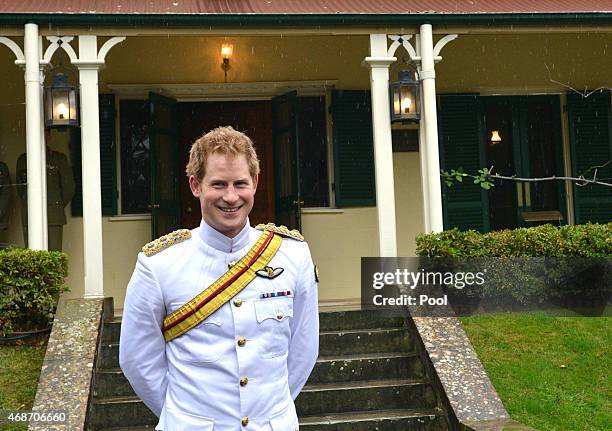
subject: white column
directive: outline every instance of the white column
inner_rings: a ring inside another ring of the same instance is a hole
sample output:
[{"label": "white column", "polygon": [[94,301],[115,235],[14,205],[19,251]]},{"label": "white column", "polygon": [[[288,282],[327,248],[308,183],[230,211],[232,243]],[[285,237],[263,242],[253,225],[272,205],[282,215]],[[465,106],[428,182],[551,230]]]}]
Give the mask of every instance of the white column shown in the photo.
[{"label": "white column", "polygon": [[45,223],[47,207],[42,201],[45,167],[43,163],[43,156],[41,140],[41,109],[42,105],[40,89],[40,53],[38,28],[36,24],[29,23],[25,25],[24,44],[25,68],[26,132],[27,174],[28,181],[27,188],[28,222],[28,245],[30,249],[39,250],[47,249],[44,239],[46,227]]},{"label": "white column", "polygon": [[[45,75],[44,70],[45,66],[41,62],[39,75],[40,87],[40,101],[41,99],[40,122],[41,125],[40,130],[41,160],[41,179],[42,177],[41,186],[41,199],[43,208],[47,209],[47,185],[46,162],[46,142],[44,116],[44,87]],[[43,218],[42,224],[43,226],[43,248],[48,251],[48,211],[44,210],[42,214]],[[40,56],[39,58],[42,58],[42,38],[39,38]]]},{"label": "white column", "polygon": [[424,147],[426,167],[422,175],[426,176],[427,196],[426,210],[429,214],[429,229],[425,232],[441,232],[443,228],[442,203],[439,159],[436,102],[434,59],[432,28],[431,24],[422,24],[420,28],[420,46],[423,114],[425,126],[425,138]]},{"label": "white column", "polygon": [[104,297],[103,278],[103,237],[102,233],[101,179],[99,129],[98,80],[98,72],[100,65],[97,59],[97,36],[81,35],[79,39],[79,60],[74,62],[79,67],[82,158],[83,231],[84,238],[85,298],[99,298]]},{"label": "white column", "polygon": [[396,61],[395,57],[388,56],[387,49],[387,34],[370,34],[370,57],[366,57],[365,61],[370,67],[372,115],[376,188],[380,257],[392,257],[397,256],[396,222],[395,207],[394,178],[389,97],[389,65]]}]

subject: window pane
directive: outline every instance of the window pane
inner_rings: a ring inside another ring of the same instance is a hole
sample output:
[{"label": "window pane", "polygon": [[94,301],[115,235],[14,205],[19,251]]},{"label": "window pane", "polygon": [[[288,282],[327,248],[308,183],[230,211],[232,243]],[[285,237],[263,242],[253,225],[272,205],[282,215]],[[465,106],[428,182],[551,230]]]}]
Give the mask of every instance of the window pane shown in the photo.
[{"label": "window pane", "polygon": [[122,214],[134,214],[149,213],[150,193],[150,166],[149,123],[149,102],[144,100],[122,100],[120,105],[121,149]]},{"label": "window pane", "polygon": [[305,207],[329,207],[328,170],[328,160],[326,132],[325,97],[303,97],[298,99],[299,109],[299,136],[300,158],[301,193]]}]

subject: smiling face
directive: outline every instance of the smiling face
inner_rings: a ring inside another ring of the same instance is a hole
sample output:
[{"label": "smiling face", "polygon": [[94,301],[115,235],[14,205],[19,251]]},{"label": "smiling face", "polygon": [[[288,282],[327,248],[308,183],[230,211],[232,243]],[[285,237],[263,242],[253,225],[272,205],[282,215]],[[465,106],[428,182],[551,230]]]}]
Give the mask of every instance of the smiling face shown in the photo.
[{"label": "smiling face", "polygon": [[247,160],[245,155],[241,154],[234,156],[217,153],[213,153],[207,158],[205,174],[200,183],[194,175],[189,176],[189,184],[193,195],[199,199],[203,219],[210,226],[221,233],[231,238],[235,237],[244,227],[248,216],[253,207],[255,194],[259,176],[251,177]]}]

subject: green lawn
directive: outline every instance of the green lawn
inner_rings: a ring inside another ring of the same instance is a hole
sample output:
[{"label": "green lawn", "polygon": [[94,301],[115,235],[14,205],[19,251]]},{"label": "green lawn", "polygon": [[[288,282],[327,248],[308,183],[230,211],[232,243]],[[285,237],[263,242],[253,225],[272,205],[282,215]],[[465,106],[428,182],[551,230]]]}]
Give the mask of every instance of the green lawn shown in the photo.
[{"label": "green lawn", "polygon": [[[41,346],[0,346],[0,410],[31,410],[35,396],[40,372],[46,349],[46,345]],[[5,430],[27,430],[27,424],[21,427],[13,426],[4,426],[0,425],[0,429]]]},{"label": "green lawn", "polygon": [[513,418],[542,431],[603,431],[612,429],[612,317],[552,317],[539,313],[525,314],[504,314],[461,318],[462,324],[504,404]]}]

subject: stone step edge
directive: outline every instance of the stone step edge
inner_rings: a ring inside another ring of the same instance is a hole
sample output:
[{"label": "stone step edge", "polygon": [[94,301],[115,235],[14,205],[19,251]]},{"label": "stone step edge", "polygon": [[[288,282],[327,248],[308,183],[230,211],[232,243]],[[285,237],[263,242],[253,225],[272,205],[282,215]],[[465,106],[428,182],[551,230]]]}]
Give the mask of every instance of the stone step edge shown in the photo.
[{"label": "stone step edge", "polygon": [[[397,315],[397,313],[383,310],[361,309],[353,309],[355,310],[333,311],[320,311],[318,315],[325,315],[327,316],[336,314],[355,315],[365,312],[371,314],[385,318],[401,318],[405,316],[401,315]],[[122,315],[113,316],[113,317],[105,323],[120,323],[122,320]]]},{"label": "stone step edge", "polygon": [[396,409],[392,410],[360,411],[321,416],[303,416],[299,418],[300,425],[321,425],[360,422],[387,420],[398,420],[410,418],[428,418],[433,419],[442,416],[443,412],[439,409]]},{"label": "stone step edge", "polygon": [[[357,422],[379,421],[386,420],[395,420],[421,418],[433,419],[442,416],[443,412],[437,409],[400,409],[396,410],[379,410],[372,412],[358,412],[344,413],[325,416],[302,416],[300,419],[300,426],[315,425],[328,425]],[[104,428],[100,431],[153,431],[154,425],[140,425],[134,427]]]},{"label": "stone step edge", "polygon": [[[300,426],[337,424],[359,422],[390,420],[398,420],[416,418],[425,418],[432,419],[442,416],[443,412],[438,409],[399,409],[395,410],[380,410],[372,412],[354,412],[322,416],[302,416],[300,419]],[[105,428],[100,431],[153,431],[154,425],[149,426],[145,426]]]},{"label": "stone step edge", "polygon": [[415,379],[399,379],[377,380],[353,381],[346,382],[320,383],[311,384],[304,387],[301,392],[305,393],[341,390],[352,390],[378,388],[384,388],[406,386],[419,386],[428,384],[431,382],[426,378],[417,378]]},{"label": "stone step edge", "polygon": [[[400,386],[416,386],[430,384],[430,381],[426,378],[418,379],[396,379],[384,380],[358,381],[339,383],[329,383],[308,385],[303,388],[301,392],[315,392],[337,390],[350,390],[376,388],[382,388]],[[139,397],[133,395],[128,396],[93,397],[92,402],[97,405],[106,404],[142,403]]]},{"label": "stone step edge", "polygon": [[384,328],[376,327],[374,328],[355,329],[343,330],[334,330],[320,331],[318,335],[344,335],[365,334],[370,335],[370,333],[375,334],[393,332],[407,332],[409,329],[402,327],[398,327]]},{"label": "stone step edge", "polygon": [[[352,355],[330,356],[322,356],[317,359],[316,363],[343,362],[347,362],[365,360],[380,360],[404,358],[411,358],[419,355],[417,352],[392,352],[390,353],[358,354]],[[123,374],[120,368],[115,367],[113,368],[97,368],[95,371],[96,374]]]},{"label": "stone step edge", "polygon": [[[341,330],[334,330],[320,331],[319,336],[336,335],[340,336],[345,335],[351,335],[362,334],[366,335],[386,333],[395,332],[408,332],[408,329],[404,327],[397,327],[385,328],[376,327],[372,328],[357,329]],[[109,342],[102,342],[103,346],[112,347],[120,345],[118,341],[113,340]]]}]

